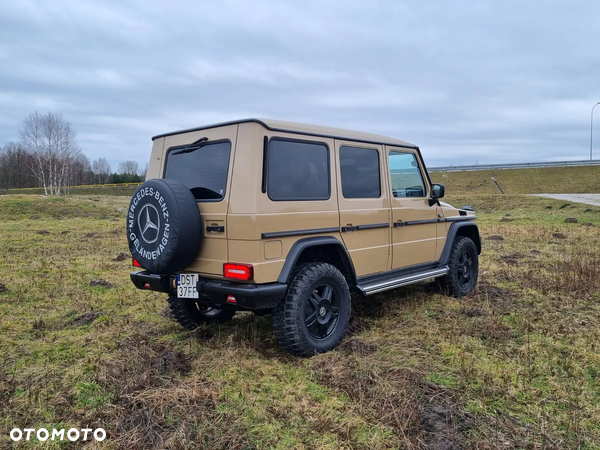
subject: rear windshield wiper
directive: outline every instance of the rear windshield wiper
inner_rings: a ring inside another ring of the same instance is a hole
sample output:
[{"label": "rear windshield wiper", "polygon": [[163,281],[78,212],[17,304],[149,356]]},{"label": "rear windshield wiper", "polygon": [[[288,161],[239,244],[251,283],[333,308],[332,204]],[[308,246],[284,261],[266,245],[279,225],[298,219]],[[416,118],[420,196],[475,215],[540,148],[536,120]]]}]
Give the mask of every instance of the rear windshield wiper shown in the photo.
[{"label": "rear windshield wiper", "polygon": [[208,141],[208,137],[203,137],[199,139],[190,144],[189,144],[182,149],[173,153],[172,154],[172,155],[176,155],[185,153],[189,153],[194,151],[202,147],[203,147],[202,143]]}]

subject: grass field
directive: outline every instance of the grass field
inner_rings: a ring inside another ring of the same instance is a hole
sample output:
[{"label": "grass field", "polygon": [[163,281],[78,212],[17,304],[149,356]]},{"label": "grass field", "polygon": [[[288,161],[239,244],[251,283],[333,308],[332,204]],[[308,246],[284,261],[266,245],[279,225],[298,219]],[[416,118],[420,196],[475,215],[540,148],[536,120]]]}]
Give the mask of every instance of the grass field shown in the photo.
[{"label": "grass field", "polygon": [[[600,208],[529,196],[469,193],[458,190],[446,200],[454,205],[472,204],[476,210],[483,240],[478,291],[463,299],[444,297],[431,283],[420,284],[362,300],[354,299],[350,334],[338,350],[308,359],[294,358],[277,347],[268,316],[240,313],[229,323],[186,332],[167,316],[163,294],[136,291],[129,280],[130,264],[124,229],[128,197],[92,196],[49,198],[21,195],[0,195],[0,448],[72,448],[85,444],[9,441],[11,428],[106,428],[109,437],[101,444],[87,443],[86,448],[132,449],[259,448],[351,449],[600,448]],[[578,223],[565,223],[566,218],[578,218]]]},{"label": "grass field", "polygon": [[493,177],[504,193],[509,194],[565,193],[600,193],[600,166],[581,166],[577,167],[561,167],[514,169],[505,169],[453,172],[432,172],[430,176],[434,182],[445,184],[446,190],[454,195],[461,194],[475,195],[500,193],[498,186],[492,181]]}]

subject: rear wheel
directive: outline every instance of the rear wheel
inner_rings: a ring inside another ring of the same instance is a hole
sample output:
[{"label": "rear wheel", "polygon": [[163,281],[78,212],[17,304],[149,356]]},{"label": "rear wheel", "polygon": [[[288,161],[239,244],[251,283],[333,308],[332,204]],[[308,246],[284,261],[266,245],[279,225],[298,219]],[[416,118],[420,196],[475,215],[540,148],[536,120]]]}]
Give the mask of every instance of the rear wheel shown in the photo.
[{"label": "rear wheel", "polygon": [[188,329],[192,330],[196,328],[202,323],[213,323],[211,322],[223,323],[232,319],[236,311],[201,306],[192,299],[179,298],[174,295],[170,295],[167,299],[171,312],[178,323]]},{"label": "rear wheel", "polygon": [[280,345],[292,354],[299,356],[310,356],[331,350],[339,344],[343,338],[347,328],[350,315],[350,295],[348,286],[344,277],[334,266],[324,263],[308,263],[302,265],[296,270],[285,297],[282,301],[273,311],[273,326],[276,337]]},{"label": "rear wheel", "polygon": [[478,260],[477,249],[474,243],[470,238],[461,236],[456,238],[453,244],[448,264],[449,268],[448,274],[440,279],[440,283],[450,296],[461,297],[467,295],[473,291],[476,285],[478,276]]}]

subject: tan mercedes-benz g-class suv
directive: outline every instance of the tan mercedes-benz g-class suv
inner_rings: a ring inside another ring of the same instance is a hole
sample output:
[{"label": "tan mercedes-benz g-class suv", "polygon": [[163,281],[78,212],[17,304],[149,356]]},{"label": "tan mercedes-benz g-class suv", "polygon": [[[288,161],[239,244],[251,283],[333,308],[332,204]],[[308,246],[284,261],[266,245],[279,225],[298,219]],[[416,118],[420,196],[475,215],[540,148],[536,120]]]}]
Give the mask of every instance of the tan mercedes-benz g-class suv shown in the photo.
[{"label": "tan mercedes-benz g-class suv", "polygon": [[444,196],[444,185],[432,184],[418,147],[400,140],[367,133],[263,119],[249,119],[158,135],[154,137],[147,179],[133,194],[127,216],[127,235],[135,266],[144,269],[130,274],[137,288],[164,292],[176,321],[190,329],[209,321],[225,322],[238,311],[252,311],[258,314],[272,313],[275,336],[282,347],[295,355],[307,356],[333,349],[343,338],[350,318],[350,291],[366,296],[435,277],[450,295],[463,297],[476,287],[481,241],[472,208],[456,209],[438,200]]}]

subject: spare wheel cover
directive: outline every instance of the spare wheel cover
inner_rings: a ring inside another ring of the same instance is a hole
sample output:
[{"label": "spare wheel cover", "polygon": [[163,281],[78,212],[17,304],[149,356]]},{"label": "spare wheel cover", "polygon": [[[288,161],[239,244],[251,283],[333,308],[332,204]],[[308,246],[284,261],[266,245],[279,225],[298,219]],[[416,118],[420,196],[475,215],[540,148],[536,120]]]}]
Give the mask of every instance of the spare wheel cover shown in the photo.
[{"label": "spare wheel cover", "polygon": [[185,185],[178,181],[170,179],[153,179],[145,182],[136,189],[129,206],[127,220],[127,237],[130,250],[133,256],[143,268],[152,273],[174,273],[185,269],[196,257],[199,247],[202,233],[200,212],[193,194]]}]

